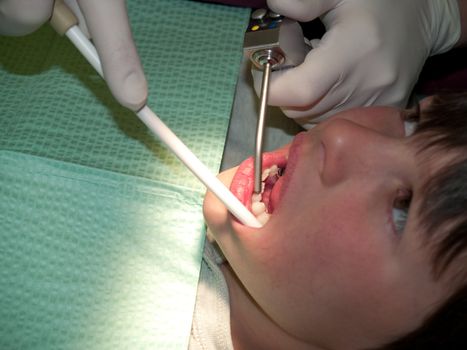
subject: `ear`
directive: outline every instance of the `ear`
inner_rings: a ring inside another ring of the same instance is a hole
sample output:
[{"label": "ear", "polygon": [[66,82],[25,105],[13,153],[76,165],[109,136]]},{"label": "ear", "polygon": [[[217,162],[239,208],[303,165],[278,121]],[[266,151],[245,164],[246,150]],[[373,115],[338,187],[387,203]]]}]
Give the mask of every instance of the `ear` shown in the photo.
[{"label": "ear", "polygon": [[355,108],[340,112],[330,118],[340,118],[349,120],[355,123],[376,131],[384,135],[392,137],[405,137],[405,132],[404,123],[405,115],[404,110],[392,107],[364,107],[360,108]]}]

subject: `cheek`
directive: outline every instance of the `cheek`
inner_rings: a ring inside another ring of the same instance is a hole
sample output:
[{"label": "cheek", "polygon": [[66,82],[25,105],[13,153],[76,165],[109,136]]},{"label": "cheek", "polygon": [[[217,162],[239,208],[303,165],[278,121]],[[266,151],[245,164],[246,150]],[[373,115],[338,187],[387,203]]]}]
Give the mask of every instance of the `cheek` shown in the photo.
[{"label": "cheek", "polygon": [[[314,314],[334,312],[337,318],[352,318],[367,309],[369,304],[378,306],[384,301],[386,293],[387,262],[385,248],[381,241],[374,238],[382,232],[370,232],[367,221],[361,217],[368,214],[358,208],[354,200],[347,203],[343,199],[338,205],[323,201],[321,206],[310,207],[307,216],[302,212],[283,221],[280,217],[272,222],[267,232],[256,234],[237,232],[237,239],[230,238],[230,244],[224,244],[231,265],[253,297],[271,317],[288,329],[301,329],[315,317],[306,310],[313,310]],[[369,317],[365,313],[363,319],[371,318],[371,312]],[[302,332],[306,334],[307,328]]]},{"label": "cheek", "polygon": [[292,284],[315,295],[319,293],[320,297],[325,298],[333,296],[332,302],[354,303],[355,304],[364,303],[368,296],[376,297],[382,295],[386,286],[393,267],[389,242],[382,227],[375,225],[374,218],[370,217],[375,214],[368,210],[363,201],[353,196],[347,198],[342,196],[338,201],[322,199],[319,206],[312,207],[306,216],[301,214],[302,219],[289,223],[288,229],[284,229],[285,235],[280,232],[276,235],[282,235],[281,239],[277,240],[277,246],[270,250],[270,272],[276,280],[281,280],[284,286]]},{"label": "cheek", "polygon": [[357,277],[362,283],[367,279],[371,280],[376,276],[381,276],[381,270],[384,269],[386,260],[388,256],[388,241],[384,235],[382,226],[375,225],[373,216],[378,214],[371,212],[364,203],[359,203],[359,199],[354,197],[341,199],[332,205],[325,206],[321,211],[320,217],[315,219],[317,223],[315,233],[313,237],[312,252],[315,256],[316,269],[333,271],[336,275],[341,276],[342,280],[352,280]]},{"label": "cheek", "polygon": [[382,233],[371,227],[372,223],[365,218],[372,214],[365,211],[366,206],[360,205],[353,197],[350,201],[343,198],[336,203],[324,200],[320,200],[320,205],[308,207],[305,215],[304,211],[282,211],[281,217],[272,221],[267,233],[255,235],[239,235],[237,251],[242,253],[239,265],[248,261],[249,269],[255,270],[252,275],[260,275],[275,287],[287,289],[292,284],[301,288],[313,288],[317,285],[329,285],[335,289],[336,284],[353,283],[356,279],[362,286],[369,286],[382,275],[387,255],[387,246]]}]

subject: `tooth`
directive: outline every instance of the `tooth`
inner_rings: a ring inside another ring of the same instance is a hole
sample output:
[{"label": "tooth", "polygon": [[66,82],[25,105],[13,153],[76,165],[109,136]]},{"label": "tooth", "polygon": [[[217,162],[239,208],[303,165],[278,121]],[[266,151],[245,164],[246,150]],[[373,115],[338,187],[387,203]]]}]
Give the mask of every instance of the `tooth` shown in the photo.
[{"label": "tooth", "polygon": [[253,202],[252,205],[252,211],[255,216],[257,216],[261,214],[266,211],[266,207],[264,203],[262,202]]},{"label": "tooth", "polygon": [[256,217],[258,220],[262,225],[266,224],[269,219],[270,216],[271,215],[265,212],[263,212],[263,213],[259,215]]},{"label": "tooth", "polygon": [[272,165],[270,169],[269,167],[270,172],[269,173],[270,176],[273,176],[277,174],[279,169],[277,165],[273,165],[273,167]]},{"label": "tooth", "polygon": [[269,175],[270,173],[270,169],[268,168],[266,169],[262,172],[262,181],[265,181]]},{"label": "tooth", "polygon": [[252,196],[252,200],[253,204],[255,202],[260,202],[262,200],[262,196],[261,193],[253,193]]}]

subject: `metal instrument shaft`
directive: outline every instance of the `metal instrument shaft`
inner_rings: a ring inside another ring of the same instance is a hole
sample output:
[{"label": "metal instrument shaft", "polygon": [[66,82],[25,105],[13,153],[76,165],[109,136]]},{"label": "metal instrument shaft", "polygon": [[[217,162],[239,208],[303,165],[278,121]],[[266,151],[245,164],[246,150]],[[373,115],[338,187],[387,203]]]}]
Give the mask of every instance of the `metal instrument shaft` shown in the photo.
[{"label": "metal instrument shaft", "polygon": [[266,117],[267,101],[268,99],[269,81],[271,69],[271,61],[269,60],[263,64],[263,74],[261,90],[259,116],[257,124],[256,135],[255,151],[254,164],[254,193],[261,193],[262,181],[262,165],[263,143],[263,139]]}]

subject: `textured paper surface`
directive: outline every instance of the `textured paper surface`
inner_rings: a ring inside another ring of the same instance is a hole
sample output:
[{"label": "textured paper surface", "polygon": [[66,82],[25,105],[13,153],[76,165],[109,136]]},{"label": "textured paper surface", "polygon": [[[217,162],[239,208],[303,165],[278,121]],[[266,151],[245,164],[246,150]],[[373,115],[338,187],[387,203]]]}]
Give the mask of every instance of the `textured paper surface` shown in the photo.
[{"label": "textured paper surface", "polygon": [[[134,114],[118,106],[102,81],[66,38],[58,37],[47,25],[39,31],[23,38],[0,38],[0,297],[0,348],[43,349],[186,349],[188,342],[204,237],[201,206],[205,188],[145,127]],[[136,44],[148,79],[150,95],[148,104],[161,118],[214,173],[219,169],[242,52],[243,33],[248,19],[248,9],[178,0],[139,1],[127,0],[128,7]]]}]

